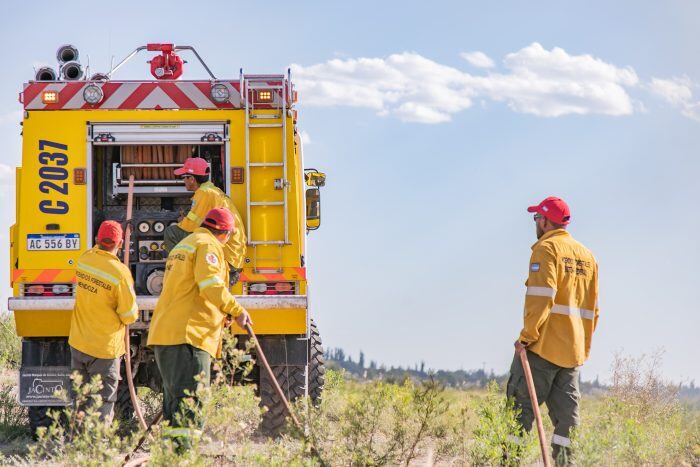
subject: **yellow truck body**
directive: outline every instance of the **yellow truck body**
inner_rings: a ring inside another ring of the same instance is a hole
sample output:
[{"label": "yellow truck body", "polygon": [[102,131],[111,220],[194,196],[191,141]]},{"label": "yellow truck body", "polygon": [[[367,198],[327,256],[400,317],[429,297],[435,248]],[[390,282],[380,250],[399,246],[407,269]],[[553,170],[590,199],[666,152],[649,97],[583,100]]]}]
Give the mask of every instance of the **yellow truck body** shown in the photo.
[{"label": "yellow truck body", "polygon": [[[105,219],[125,221],[129,175],[134,175],[134,198],[129,267],[134,277],[140,318],[130,328],[132,361],[141,366],[134,383],[159,390],[160,378],[152,354],[145,345],[150,317],[160,294],[167,255],[163,242],[165,228],[177,222],[190,206],[192,194],[172,172],[188,157],[203,157],[209,164],[212,182],[229,195],[241,215],[248,242],[239,282],[231,285],[231,291],[251,315],[255,331],[280,384],[294,397],[308,394],[317,400],[323,385],[323,355],[318,332],[309,312],[307,294],[306,235],[320,226],[320,189],[325,183],[325,174],[303,166],[302,142],[297,127],[296,95],[290,75],[241,75],[236,79],[217,79],[195,51],[210,79],[187,81],[178,79],[184,63],[176,57],[178,52],[195,48],[168,44],[151,44],[137,48],[125,61],[144,50],[164,53],[149,62],[155,80],[117,81],[110,78],[123,62],[108,73],[84,79],[76,48],[64,45],[58,52],[59,72],[44,67],[37,72],[36,80],[25,83],[19,99],[24,105],[22,164],[16,171],[16,223],[10,227],[10,273],[13,296],[8,300],[22,341],[19,400],[28,407],[32,429],[46,421],[45,408],[65,403],[55,398],[52,389],[69,385],[70,353],[68,342],[76,281],[75,271],[79,256],[92,245],[99,225]],[[269,409],[265,421],[272,430],[282,425],[284,411],[265,372],[257,372],[262,401]],[[120,401],[127,385],[119,384]],[[234,326],[233,333],[243,334],[243,330]]]}]

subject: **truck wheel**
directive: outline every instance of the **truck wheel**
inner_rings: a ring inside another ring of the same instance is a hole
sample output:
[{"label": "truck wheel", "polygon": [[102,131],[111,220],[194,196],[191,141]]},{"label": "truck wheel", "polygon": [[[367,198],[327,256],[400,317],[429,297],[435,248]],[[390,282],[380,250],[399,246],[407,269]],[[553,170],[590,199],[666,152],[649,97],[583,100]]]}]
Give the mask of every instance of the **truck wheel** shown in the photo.
[{"label": "truck wheel", "polygon": [[309,362],[309,375],[308,379],[309,389],[309,396],[313,405],[319,405],[325,380],[325,363],[321,337],[316,324],[313,319],[310,322]]},{"label": "truck wheel", "polygon": [[128,386],[126,380],[122,379],[119,383],[117,391],[117,398],[115,404],[115,418],[121,421],[129,423],[128,422],[134,418],[134,410],[131,399]]},{"label": "truck wheel", "polygon": [[[276,390],[270,377],[264,369],[260,367],[260,379],[259,392],[261,400],[261,404],[268,409],[263,415],[262,426],[262,431],[266,434],[273,436],[279,434],[285,424],[286,417],[288,416],[284,403],[280,398]],[[276,377],[277,381],[290,402],[305,395],[306,383],[306,368],[303,366],[288,366],[280,365],[278,366],[271,366],[272,371]]]},{"label": "truck wheel", "polygon": [[34,440],[38,439],[37,438],[37,432],[38,428],[43,427],[47,428],[53,423],[53,419],[49,417],[48,411],[51,407],[43,406],[29,406],[28,409],[28,413],[30,432]]}]

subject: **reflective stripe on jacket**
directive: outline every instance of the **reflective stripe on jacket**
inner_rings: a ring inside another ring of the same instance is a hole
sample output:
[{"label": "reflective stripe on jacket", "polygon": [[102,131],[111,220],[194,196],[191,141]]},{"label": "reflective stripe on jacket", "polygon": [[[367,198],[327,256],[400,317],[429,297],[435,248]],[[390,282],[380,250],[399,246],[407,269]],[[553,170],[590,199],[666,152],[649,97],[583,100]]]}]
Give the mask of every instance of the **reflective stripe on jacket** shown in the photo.
[{"label": "reflective stripe on jacket", "polygon": [[240,214],[231,199],[222,191],[212,183],[208,181],[202,184],[195,192],[192,199],[192,207],[184,219],[179,223],[179,227],[188,232],[193,232],[195,228],[199,227],[203,221],[205,216],[211,209],[225,207],[233,214],[236,222],[236,232],[232,234],[228,242],[224,247],[224,253],[226,261],[234,267],[240,269],[244,264],[247,240],[244,226]]},{"label": "reflective stripe on jacket", "polygon": [[592,336],[597,324],[599,314],[598,303],[598,266],[590,250],[572,238],[566,230],[558,229],[546,233],[532,248],[524,311],[524,326],[519,337],[520,341],[528,343],[531,351],[559,366],[569,368],[581,365],[589,356]]},{"label": "reflective stripe on jacket", "polygon": [[138,311],[131,272],[116,256],[95,246],[81,255],[78,261],[76,273],[76,283],[75,304],[72,316],[69,338],[69,344],[76,349],[95,358],[110,359],[117,358],[125,353],[124,339],[125,325],[135,322],[138,316]]},{"label": "reflective stripe on jacket", "polygon": [[169,345],[188,344],[205,351],[214,357],[220,354],[221,339],[225,315],[238,316],[243,310],[228,289],[228,267],[225,261],[222,246],[213,234],[205,228],[200,227],[175,246],[168,256],[162,294],[158,301],[152,317],[148,338],[147,345]]}]

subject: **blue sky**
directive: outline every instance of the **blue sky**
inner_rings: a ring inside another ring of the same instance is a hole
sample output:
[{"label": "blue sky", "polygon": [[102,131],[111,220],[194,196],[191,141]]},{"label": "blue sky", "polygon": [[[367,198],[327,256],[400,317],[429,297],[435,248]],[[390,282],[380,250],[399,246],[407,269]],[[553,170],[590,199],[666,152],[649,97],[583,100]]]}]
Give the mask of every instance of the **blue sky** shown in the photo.
[{"label": "blue sky", "polygon": [[[700,197],[697,150],[700,146],[700,40],[700,5],[694,2],[421,2],[412,7],[403,2],[269,2],[254,7],[252,2],[124,2],[108,9],[94,2],[72,2],[57,9],[54,2],[33,2],[31,15],[21,2],[6,2],[0,24],[5,66],[0,79],[0,135],[4,145],[0,165],[0,203],[13,206],[12,167],[20,162],[18,93],[40,63],[53,63],[56,47],[67,42],[77,45],[95,72],[108,70],[111,55],[117,60],[147,41],[195,45],[217,76],[237,77],[240,66],[252,73],[280,72],[292,64],[300,93],[300,126],[307,138],[306,164],[328,172],[328,183],[323,192],[323,227],[309,237],[314,310],[326,343],[389,365],[411,365],[422,360],[431,368],[508,368],[521,321],[524,284],[534,227],[525,207],[553,194],[568,200],[573,213],[572,234],[595,252],[601,268],[601,321],[583,378],[607,377],[614,352],[638,355],[665,348],[664,374],[677,381],[700,380],[695,343],[700,322],[696,297],[699,217],[695,204]],[[119,79],[147,78],[147,65],[139,58],[119,72]],[[190,63],[184,78],[204,77],[203,71]],[[3,226],[12,222],[13,210],[5,208],[0,215]],[[7,248],[0,249],[0,262],[7,264]],[[7,284],[7,267],[2,267],[0,281]],[[1,230],[0,242],[7,244],[7,231]]]}]

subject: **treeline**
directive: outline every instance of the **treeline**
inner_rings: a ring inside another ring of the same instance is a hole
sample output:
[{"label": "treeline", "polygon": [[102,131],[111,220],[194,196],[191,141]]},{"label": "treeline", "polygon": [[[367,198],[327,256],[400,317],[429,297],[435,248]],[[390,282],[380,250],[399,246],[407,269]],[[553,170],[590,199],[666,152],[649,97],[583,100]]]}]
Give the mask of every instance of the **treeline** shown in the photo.
[{"label": "treeline", "polygon": [[332,348],[325,351],[326,361],[329,368],[342,368],[350,375],[359,379],[379,379],[391,382],[399,382],[409,378],[415,380],[426,380],[432,377],[436,381],[445,386],[456,388],[485,388],[489,381],[495,380],[500,384],[504,384],[507,379],[507,374],[496,374],[492,371],[487,372],[483,369],[475,370],[460,370],[452,371],[438,370],[434,371],[426,368],[425,362],[416,363],[413,367],[393,366],[387,366],[383,364],[379,364],[374,360],[367,361],[364,352],[360,352],[359,357],[355,360],[341,348]]},{"label": "treeline", "polygon": [[[416,363],[413,367],[379,365],[375,360],[367,360],[364,352],[360,351],[359,357],[355,360],[341,348],[330,348],[325,352],[327,367],[337,369],[343,369],[353,378],[372,380],[378,379],[390,382],[401,382],[408,378],[417,381],[426,380],[432,377],[436,381],[447,387],[464,389],[471,388],[485,388],[490,381],[495,381],[502,386],[507,382],[508,373],[496,374],[491,370],[487,372],[483,369],[473,370],[433,370],[426,368],[425,362]],[[680,398],[700,408],[700,388],[692,381],[688,384],[679,384],[678,389],[678,394]],[[580,392],[587,394],[600,394],[608,389],[607,385],[601,383],[597,377],[592,381],[580,381]]]}]

